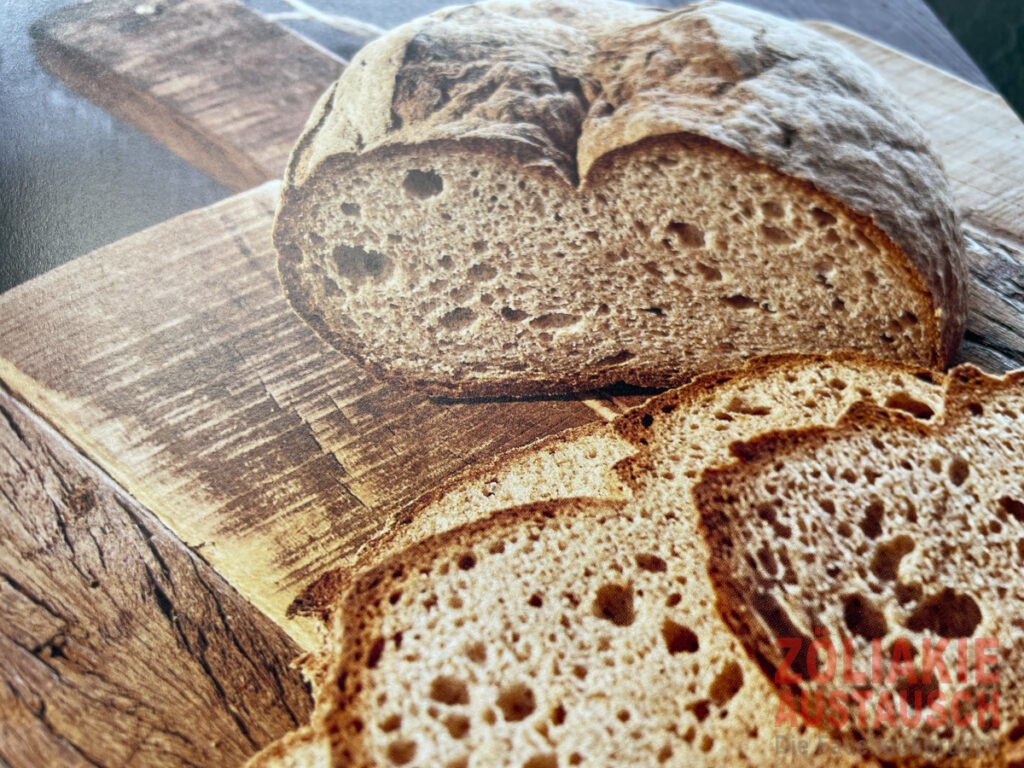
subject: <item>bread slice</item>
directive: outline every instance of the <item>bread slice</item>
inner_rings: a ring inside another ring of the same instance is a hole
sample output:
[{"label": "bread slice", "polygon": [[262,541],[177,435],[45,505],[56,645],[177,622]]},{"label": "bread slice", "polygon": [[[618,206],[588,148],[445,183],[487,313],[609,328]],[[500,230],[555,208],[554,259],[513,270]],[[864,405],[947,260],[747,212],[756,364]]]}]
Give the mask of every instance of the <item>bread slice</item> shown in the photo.
[{"label": "bread slice", "polygon": [[688,485],[706,465],[729,461],[728,444],[774,429],[834,423],[850,405],[863,399],[927,418],[941,407],[941,375],[924,369],[882,362],[855,355],[808,355],[759,359],[735,370],[705,375],[684,387],[658,395],[610,423],[595,423],[551,436],[467,470],[398,512],[379,537],[370,540],[356,555],[307,589],[293,605],[293,613],[329,617],[338,593],[360,569],[367,568],[421,540],[484,517],[502,508],[561,498],[580,497],[627,500],[653,476],[656,484],[669,477],[668,492],[683,500],[689,497]]},{"label": "bread slice", "polygon": [[326,339],[383,377],[447,396],[529,395],[583,390],[617,382],[663,387],[767,353],[854,349],[882,358],[935,366],[950,359],[963,330],[965,300],[963,244],[946,179],[920,128],[877,75],[837,44],[809,28],[727,3],[701,3],[668,13],[611,0],[493,1],[433,13],[368,44],[319,102],[289,162],[274,234],[283,284],[293,306]]},{"label": "bread slice", "polygon": [[[809,707],[813,719],[825,714],[824,726],[858,739],[874,736],[877,744],[916,737],[933,746],[932,754],[902,754],[903,765],[1011,765],[1024,758],[1024,587],[1018,578],[1024,547],[1024,371],[994,379],[968,366],[949,373],[941,416],[928,423],[865,403],[856,404],[838,426],[766,435],[736,447],[738,463],[706,474],[694,493],[712,556],[709,564],[723,615],[752,655],[791,696],[795,710],[822,697],[828,708]],[[830,675],[825,649],[829,644],[850,660]],[[870,674],[873,643],[883,663],[879,677]],[[950,638],[942,656],[949,671],[930,661],[942,648],[942,638]],[[840,671],[846,667],[869,678],[856,684]],[[855,687],[867,692],[865,710],[853,696]],[[992,695],[999,697],[995,723],[992,717]],[[974,752],[955,752],[974,743]]]},{"label": "bread slice", "polygon": [[[774,690],[744,654],[714,610],[700,542],[690,521],[622,502],[566,500],[508,510],[421,542],[357,579],[338,612],[346,622],[309,729],[290,750],[271,749],[252,764],[260,767],[278,765],[297,749],[312,755],[330,754],[333,764],[354,768],[403,765],[436,768],[508,766],[760,766],[772,763],[779,735],[799,735],[800,728],[775,729]],[[852,756],[835,756],[827,751],[808,757],[806,765],[856,764]]]}]

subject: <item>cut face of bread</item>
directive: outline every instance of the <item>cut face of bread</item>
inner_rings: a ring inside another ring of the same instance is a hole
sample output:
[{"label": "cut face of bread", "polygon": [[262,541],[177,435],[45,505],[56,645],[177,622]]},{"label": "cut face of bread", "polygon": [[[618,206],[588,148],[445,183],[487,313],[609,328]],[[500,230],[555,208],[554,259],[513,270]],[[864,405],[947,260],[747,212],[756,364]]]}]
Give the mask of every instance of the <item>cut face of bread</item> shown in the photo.
[{"label": "cut face of bread", "polygon": [[[930,423],[861,403],[837,427],[767,435],[737,448],[739,464],[707,474],[694,493],[712,555],[711,571],[722,613],[749,651],[787,691],[797,709],[810,701],[811,718],[842,734],[886,740],[917,737],[932,745],[931,754],[902,754],[904,765],[1008,765],[1023,757],[1024,713],[1021,682],[1024,671],[1024,590],[1018,582],[1024,542],[1024,374],[994,379],[966,366],[949,373],[942,416]],[[821,628],[841,658],[839,670],[829,675]],[[870,674],[873,652],[883,661],[880,677]],[[843,675],[844,666],[869,678],[859,682]],[[814,714],[818,695],[832,704]],[[971,743],[985,746],[985,754],[963,749]],[[863,710],[856,693],[868,701]]]},{"label": "cut face of bread", "polygon": [[[943,176],[918,126],[893,102],[884,83],[846,53],[809,29],[723,4],[705,4],[668,15],[616,3],[487,3],[428,16],[367,47],[320,103],[293,155],[275,229],[281,275],[292,305],[327,339],[383,376],[445,395],[537,394],[587,389],[616,382],[663,387],[767,353],[856,349],[881,358],[932,365],[946,361],[960,336],[963,319],[963,248]],[[614,8],[613,22],[596,27],[581,19],[605,17]]]},{"label": "cut face of bread", "polygon": [[[798,735],[802,729],[775,729],[772,689],[724,627],[714,610],[703,558],[689,522],[681,527],[669,517],[613,502],[568,501],[511,510],[423,542],[358,579],[341,608],[346,622],[312,726],[313,740],[329,744],[336,764],[348,766],[639,766],[764,765],[771,762],[777,735]],[[807,765],[853,764],[851,757],[809,756]]]}]

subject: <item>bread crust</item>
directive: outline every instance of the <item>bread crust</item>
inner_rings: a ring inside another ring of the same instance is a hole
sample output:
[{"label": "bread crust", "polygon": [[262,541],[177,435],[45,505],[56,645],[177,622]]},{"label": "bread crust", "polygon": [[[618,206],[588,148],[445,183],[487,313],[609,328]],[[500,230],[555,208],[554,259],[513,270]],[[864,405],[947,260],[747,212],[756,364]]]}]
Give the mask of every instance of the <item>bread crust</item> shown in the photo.
[{"label": "bread crust", "polygon": [[274,235],[282,280],[292,305],[321,335],[382,378],[447,397],[534,396],[593,389],[622,381],[649,387],[679,386],[692,372],[680,372],[672,362],[637,370],[617,366],[530,376],[528,371],[494,379],[440,380],[405,376],[367,358],[358,330],[325,321],[309,288],[296,242],[302,227],[293,212],[316,202],[319,178],[344,178],[349,168],[389,157],[467,151],[517,165],[519,173],[534,173],[574,194],[601,187],[603,172],[617,157],[658,141],[681,141],[699,152],[723,153],[778,172],[790,184],[840,204],[898,264],[922,302],[927,341],[918,363],[942,367],[952,359],[963,333],[966,311],[966,272],[963,240],[942,166],[923,133],[878,75],[838,44],[807,28],[726,3],[699,3],[668,14],[610,0],[527,3],[493,0],[417,18],[363,51],[317,105],[289,161]]}]

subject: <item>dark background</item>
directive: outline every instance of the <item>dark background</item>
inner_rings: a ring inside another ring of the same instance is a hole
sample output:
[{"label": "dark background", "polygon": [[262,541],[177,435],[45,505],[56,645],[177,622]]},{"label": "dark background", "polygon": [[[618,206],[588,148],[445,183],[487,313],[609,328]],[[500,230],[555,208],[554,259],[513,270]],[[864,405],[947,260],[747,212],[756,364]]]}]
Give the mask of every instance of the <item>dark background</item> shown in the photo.
[{"label": "dark background", "polygon": [[[228,191],[133,128],[77,96],[39,68],[32,53],[29,30],[34,20],[64,5],[68,0],[0,0],[0,292],[80,255],[187,210],[207,205],[228,195]],[[791,17],[830,20],[914,55],[978,85],[990,87],[986,78],[922,0],[746,0],[747,4]],[[1020,0],[930,0],[942,18],[950,22],[980,59],[993,82],[1008,83],[1004,88],[1024,88],[1020,41],[1024,40],[1024,2]],[[388,27],[451,2],[437,0],[311,0],[320,9]],[[362,44],[359,40],[310,22],[287,23],[294,29],[348,58]],[[288,10],[280,0],[250,0],[248,4],[263,14]],[[670,6],[682,3],[667,1],[648,4]]]}]

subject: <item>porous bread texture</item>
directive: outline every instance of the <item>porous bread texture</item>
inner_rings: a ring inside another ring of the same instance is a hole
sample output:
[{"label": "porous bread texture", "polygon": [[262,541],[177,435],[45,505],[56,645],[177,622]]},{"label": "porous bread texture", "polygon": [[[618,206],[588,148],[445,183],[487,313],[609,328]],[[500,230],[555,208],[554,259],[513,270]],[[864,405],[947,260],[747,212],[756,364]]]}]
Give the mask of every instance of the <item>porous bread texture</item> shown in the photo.
[{"label": "porous bread texture", "polygon": [[962,333],[965,301],[963,243],[941,166],[918,127],[875,74],[838,45],[810,29],[726,3],[703,3],[666,14],[620,2],[489,2],[442,11],[412,22],[366,47],[319,103],[291,157],[275,229],[282,281],[293,307],[328,340],[382,376],[451,396],[550,394],[617,382],[662,387],[766,353],[856,349],[887,359],[937,365],[950,358]]},{"label": "porous bread texture", "polygon": [[[624,502],[567,500],[506,511],[427,540],[358,578],[339,612],[346,624],[313,717],[310,740],[329,745],[334,763],[352,767],[389,766],[549,768],[553,766],[640,766],[767,765],[774,759],[777,734],[797,736],[803,729],[775,729],[774,690],[743,653],[714,610],[699,541],[690,522]],[[856,764],[850,755],[835,756],[827,751],[807,757],[807,766]]]},{"label": "porous bread texture", "polygon": [[[994,379],[968,366],[948,374],[943,408],[928,422],[866,404],[857,404],[839,426],[765,435],[735,447],[738,463],[706,474],[694,493],[711,553],[710,570],[723,616],[770,676],[788,667],[777,637],[795,638],[800,644],[791,672],[794,705],[839,697],[824,712],[824,727],[859,738],[873,734],[879,742],[917,736],[929,739],[932,754],[903,754],[903,765],[1006,766],[1024,758],[1024,698],[1021,687],[1024,667],[1024,590],[1018,577],[1024,547],[1024,371]],[[830,676],[823,644],[818,669],[806,659],[818,628],[825,628],[835,649],[849,641],[852,671],[870,670],[873,641],[879,645],[885,676],[865,682],[872,699],[862,719],[850,692],[855,686],[838,672]],[[943,638],[951,638],[943,655],[950,676],[928,662],[927,645],[939,649]],[[993,751],[956,754],[955,749],[987,741],[997,744]],[[998,725],[992,722],[990,705],[994,690],[998,698]],[[885,697],[894,705],[895,722],[883,716]],[[995,675],[995,682],[977,676],[978,653],[983,655],[982,674]],[[960,677],[961,641],[966,649],[966,676]],[[893,657],[910,664],[890,675]],[[961,694],[959,721],[950,712]],[[978,639],[998,644],[978,651]]]},{"label": "porous bread texture", "polygon": [[[731,640],[717,637],[721,624],[709,609],[705,546],[696,534],[696,516],[687,503],[691,486],[703,465],[727,461],[729,443],[768,429],[789,425],[832,424],[850,404],[865,400],[927,418],[941,409],[941,374],[859,356],[787,356],[756,361],[740,369],[704,376],[686,387],[660,395],[609,424],[589,425],[509,453],[462,475],[424,497],[397,516],[398,523],[345,567],[333,586],[351,586],[357,572],[376,567],[393,557],[418,563],[423,542],[437,540],[467,526],[487,527],[490,514],[506,517],[519,513],[500,511],[509,505],[598,491],[606,498],[587,504],[630,505],[625,515],[672,517],[658,522],[657,535],[686,547],[690,581],[677,607],[693,632],[707,626],[709,638],[702,649],[733,648]],[[292,737],[288,747],[272,746],[252,766],[280,766],[279,760],[315,743],[319,755],[330,749],[326,723],[337,715],[336,667],[355,630],[360,609],[349,599],[342,603],[334,590],[307,609],[332,617],[329,641],[311,666],[316,687],[318,725]],[[777,705],[759,693],[767,682],[759,681],[736,697],[722,734],[735,734],[755,722],[772,728],[771,735],[795,735],[773,727]],[[712,752],[712,756],[747,754],[753,766],[769,759],[765,744],[751,743],[749,732],[738,744]],[[761,675],[747,659],[736,658],[743,679],[750,683]],[[562,553],[556,558],[557,568],[576,567],[574,557]],[[691,743],[678,764],[692,764]],[[481,594],[504,590],[497,581],[493,588],[481,588]],[[699,686],[709,684],[709,671]],[[696,712],[711,712],[698,705]]]},{"label": "porous bread texture", "polygon": [[356,573],[425,538],[484,517],[503,508],[559,498],[582,497],[625,500],[633,497],[642,485],[665,483],[665,493],[683,504],[689,497],[689,485],[705,466],[729,461],[729,444],[769,430],[835,423],[850,405],[863,399],[889,407],[924,415],[941,408],[941,374],[914,367],[886,363],[855,355],[778,356],[754,361],[738,369],[708,374],[683,387],[657,396],[609,423],[594,423],[545,438],[529,446],[510,451],[458,475],[401,510],[385,526],[385,530],[295,602],[296,612],[323,616],[332,610],[337,593]]}]

